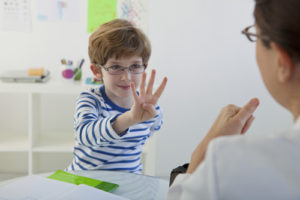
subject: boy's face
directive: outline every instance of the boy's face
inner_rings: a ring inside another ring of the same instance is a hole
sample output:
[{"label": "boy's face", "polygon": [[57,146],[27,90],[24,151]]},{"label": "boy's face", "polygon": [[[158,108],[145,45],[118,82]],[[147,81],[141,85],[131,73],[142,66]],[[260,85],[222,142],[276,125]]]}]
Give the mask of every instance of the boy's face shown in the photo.
[{"label": "boy's face", "polygon": [[[120,74],[116,75],[112,74],[108,71],[102,68],[101,69],[101,77],[105,86],[105,91],[107,95],[110,99],[116,103],[117,103],[124,100],[123,98],[129,97],[131,98],[132,96],[130,86],[130,82],[133,82],[136,88],[138,88],[142,75],[142,73],[136,74],[132,73],[127,69],[126,69]],[[131,66],[135,64],[139,65],[143,65],[143,61],[141,57],[137,56],[133,56],[131,57],[127,57],[119,58],[117,59],[113,57],[108,59],[106,64],[103,67],[107,68],[118,65],[118,66],[125,67]]]}]

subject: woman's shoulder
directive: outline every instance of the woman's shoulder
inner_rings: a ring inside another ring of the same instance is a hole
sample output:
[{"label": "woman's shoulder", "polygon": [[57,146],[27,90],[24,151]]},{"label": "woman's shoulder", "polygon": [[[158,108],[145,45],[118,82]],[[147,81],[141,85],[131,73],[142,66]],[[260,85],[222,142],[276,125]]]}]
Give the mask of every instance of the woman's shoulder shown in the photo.
[{"label": "woman's shoulder", "polygon": [[[300,168],[300,162],[299,158],[300,150],[300,131],[296,132],[292,131],[288,131],[280,134],[274,134],[262,136],[257,135],[253,136],[236,136],[225,138],[219,138],[211,142],[205,158],[211,165],[213,170],[217,176],[220,194],[224,195],[229,193],[234,194],[239,193],[242,195],[247,194],[254,197],[251,199],[259,199],[258,197],[265,194],[260,188],[264,188],[267,191],[273,188],[281,188],[286,187],[287,183],[292,183],[293,187],[285,188],[288,192],[292,191],[294,187],[299,188]],[[277,195],[285,194],[279,190],[273,191]],[[260,193],[249,193],[249,187],[253,191],[260,191]]]},{"label": "woman's shoulder", "polygon": [[293,130],[284,131],[284,132],[267,134],[241,135],[227,136],[219,137],[213,140],[212,143],[216,143],[219,147],[226,146],[232,146],[233,148],[241,146],[245,147],[247,146],[251,147],[252,146],[258,146],[262,145],[264,146],[269,143],[273,144],[275,142],[287,142],[291,140],[297,142],[300,138],[300,130],[297,131]]},{"label": "woman's shoulder", "polygon": [[215,139],[209,144],[208,151],[215,155],[216,159],[224,159],[231,158],[235,160],[240,160],[240,162],[246,162],[253,159],[254,161],[258,159],[269,160],[273,160],[275,154],[277,158],[281,159],[287,158],[286,155],[292,156],[292,157],[300,154],[300,131],[295,131],[291,130],[283,132],[274,134],[256,135],[246,135],[228,136],[220,137]]}]

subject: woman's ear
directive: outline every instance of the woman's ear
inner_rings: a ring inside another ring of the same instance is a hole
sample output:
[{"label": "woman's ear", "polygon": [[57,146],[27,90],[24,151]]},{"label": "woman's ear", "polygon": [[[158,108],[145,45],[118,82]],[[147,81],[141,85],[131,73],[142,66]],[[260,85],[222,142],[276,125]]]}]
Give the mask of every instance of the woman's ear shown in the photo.
[{"label": "woman's ear", "polygon": [[278,45],[276,43],[272,42],[271,41],[271,46],[276,52],[277,56],[278,76],[278,80],[283,83],[288,81],[292,78],[293,72],[295,65],[292,59],[288,53]]},{"label": "woman's ear", "polygon": [[95,65],[97,64],[91,64],[90,68],[93,73],[96,77],[97,78],[102,78],[102,74],[100,69],[98,69],[100,68]]}]

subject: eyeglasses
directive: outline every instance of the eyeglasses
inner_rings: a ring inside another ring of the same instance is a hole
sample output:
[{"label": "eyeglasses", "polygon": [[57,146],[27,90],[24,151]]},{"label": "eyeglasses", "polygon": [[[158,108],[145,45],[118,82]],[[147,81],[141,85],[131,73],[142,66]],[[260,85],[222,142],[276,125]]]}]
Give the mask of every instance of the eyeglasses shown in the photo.
[{"label": "eyeglasses", "polygon": [[268,41],[271,39],[267,36],[263,35],[258,35],[256,32],[255,25],[253,25],[246,27],[243,31],[242,29],[242,34],[243,34],[250,40],[248,41],[255,42],[256,42],[258,38],[262,38],[260,39]]},{"label": "eyeglasses", "polygon": [[134,64],[127,67],[125,67],[118,65],[114,65],[109,67],[105,67],[98,64],[96,65],[99,67],[101,67],[109,73],[109,74],[114,75],[121,75],[127,68],[129,72],[129,73],[134,74],[140,74],[144,72],[146,67],[146,65],[144,64]]}]

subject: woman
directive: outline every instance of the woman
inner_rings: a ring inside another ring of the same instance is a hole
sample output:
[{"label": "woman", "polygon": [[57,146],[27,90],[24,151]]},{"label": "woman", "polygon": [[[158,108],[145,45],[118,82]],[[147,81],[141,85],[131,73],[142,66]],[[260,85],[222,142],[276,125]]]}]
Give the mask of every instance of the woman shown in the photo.
[{"label": "woman", "polygon": [[181,199],[187,200],[192,199],[252,199],[300,199],[300,0],[256,0],[254,13],[255,21],[255,26],[248,26],[242,33],[246,35],[250,41],[256,41],[256,57],[263,81],[268,90],[276,101],[291,112],[294,118],[294,127],[280,134],[266,134],[262,136],[241,136],[250,126],[254,118],[253,114],[259,103],[258,99],[254,98],[242,108],[232,105],[225,106],[203,140],[194,151],[186,173],[177,176],[168,193],[168,199],[172,200]]}]

